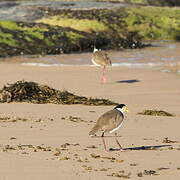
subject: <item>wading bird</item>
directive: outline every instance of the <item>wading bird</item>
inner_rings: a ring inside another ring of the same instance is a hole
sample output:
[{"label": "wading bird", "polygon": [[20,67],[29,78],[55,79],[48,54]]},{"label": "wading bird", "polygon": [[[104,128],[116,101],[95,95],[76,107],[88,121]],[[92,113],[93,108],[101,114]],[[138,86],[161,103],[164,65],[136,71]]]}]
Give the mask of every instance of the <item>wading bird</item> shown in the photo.
[{"label": "wading bird", "polygon": [[107,81],[105,76],[105,72],[106,66],[111,66],[112,64],[110,59],[105,51],[101,51],[99,48],[99,50],[94,47],[94,49],[91,60],[93,61],[91,62],[95,65],[100,66],[102,67],[102,71],[101,82],[104,83]]}]

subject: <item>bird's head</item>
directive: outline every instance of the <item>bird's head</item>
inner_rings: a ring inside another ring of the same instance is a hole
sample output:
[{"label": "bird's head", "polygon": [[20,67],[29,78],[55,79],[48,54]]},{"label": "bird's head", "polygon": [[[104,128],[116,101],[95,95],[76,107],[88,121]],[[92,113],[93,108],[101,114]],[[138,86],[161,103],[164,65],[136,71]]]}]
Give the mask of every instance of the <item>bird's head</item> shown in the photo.
[{"label": "bird's head", "polygon": [[128,112],[129,111],[126,105],[124,104],[120,104],[118,105],[114,108],[114,109],[118,110],[122,112]]}]

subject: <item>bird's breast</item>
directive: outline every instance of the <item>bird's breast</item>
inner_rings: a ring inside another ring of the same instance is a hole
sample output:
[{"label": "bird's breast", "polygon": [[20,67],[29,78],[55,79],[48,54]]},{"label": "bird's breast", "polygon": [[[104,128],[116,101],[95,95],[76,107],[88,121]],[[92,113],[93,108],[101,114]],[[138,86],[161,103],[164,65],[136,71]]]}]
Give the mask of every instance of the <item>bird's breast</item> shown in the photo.
[{"label": "bird's breast", "polygon": [[122,126],[123,122],[123,121],[119,124],[120,125],[108,132],[111,133],[112,133],[116,131]]}]

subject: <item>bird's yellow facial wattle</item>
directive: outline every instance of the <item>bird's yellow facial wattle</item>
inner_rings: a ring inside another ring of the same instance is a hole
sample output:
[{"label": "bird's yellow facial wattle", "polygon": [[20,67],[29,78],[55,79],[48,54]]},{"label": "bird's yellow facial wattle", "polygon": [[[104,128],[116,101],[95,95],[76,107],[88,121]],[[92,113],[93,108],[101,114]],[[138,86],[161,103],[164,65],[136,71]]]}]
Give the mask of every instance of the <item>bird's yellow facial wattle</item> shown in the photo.
[{"label": "bird's yellow facial wattle", "polygon": [[125,112],[129,112],[128,108],[125,106],[123,108],[124,113]]}]

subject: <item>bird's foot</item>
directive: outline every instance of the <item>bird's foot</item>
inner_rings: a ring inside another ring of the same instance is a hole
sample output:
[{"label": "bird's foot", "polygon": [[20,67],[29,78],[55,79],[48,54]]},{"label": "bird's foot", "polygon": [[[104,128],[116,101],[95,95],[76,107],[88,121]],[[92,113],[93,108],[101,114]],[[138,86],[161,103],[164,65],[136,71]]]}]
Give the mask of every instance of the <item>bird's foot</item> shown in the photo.
[{"label": "bird's foot", "polygon": [[129,150],[124,149],[120,149],[121,152],[127,152]]},{"label": "bird's foot", "polygon": [[107,82],[107,79],[104,77],[101,78],[101,83],[103,83],[103,84]]}]

